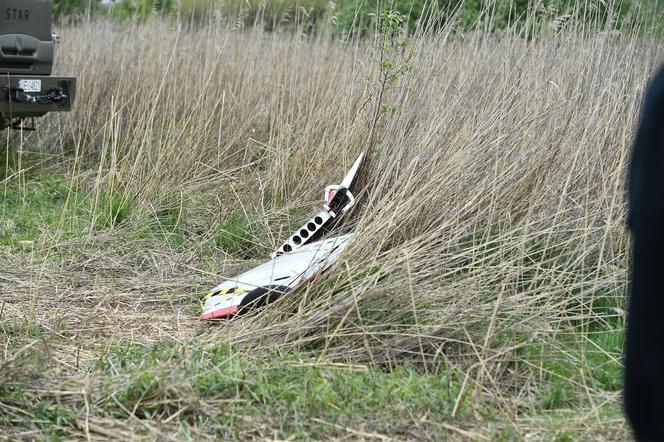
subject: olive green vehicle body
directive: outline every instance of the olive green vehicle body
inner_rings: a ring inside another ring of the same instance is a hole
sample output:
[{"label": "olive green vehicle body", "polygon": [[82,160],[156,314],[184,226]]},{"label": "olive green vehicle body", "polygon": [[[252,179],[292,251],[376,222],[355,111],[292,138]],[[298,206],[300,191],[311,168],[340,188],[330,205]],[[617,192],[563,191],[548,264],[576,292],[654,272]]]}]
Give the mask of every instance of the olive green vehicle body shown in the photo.
[{"label": "olive green vehicle body", "polygon": [[72,77],[57,77],[51,76],[54,58],[55,38],[52,33],[53,7],[52,0],[0,0],[0,129],[10,126],[17,127],[22,119],[41,116],[49,112],[58,111],[70,111],[74,100],[76,89],[76,79]]}]

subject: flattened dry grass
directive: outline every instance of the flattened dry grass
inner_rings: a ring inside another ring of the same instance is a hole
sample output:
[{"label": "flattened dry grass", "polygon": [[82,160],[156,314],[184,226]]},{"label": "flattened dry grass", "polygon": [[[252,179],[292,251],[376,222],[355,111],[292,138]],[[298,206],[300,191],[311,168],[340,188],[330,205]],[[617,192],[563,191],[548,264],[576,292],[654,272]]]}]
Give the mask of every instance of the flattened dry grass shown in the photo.
[{"label": "flattened dry grass", "polygon": [[[499,36],[446,28],[435,34],[415,31],[406,48],[414,54],[406,71],[382,94],[377,51],[371,40],[344,43],[293,33],[236,30],[219,22],[190,31],[169,22],[153,21],[140,26],[96,22],[62,30],[58,71],[79,76],[76,111],[43,119],[35,135],[7,134],[12,160],[5,166],[1,287],[3,354],[0,371],[5,386],[0,399],[1,424],[18,436],[150,438],[253,437],[441,438],[626,438],[627,431],[619,410],[622,338],[628,247],[624,224],[624,172],[643,90],[662,50],[662,41],[626,34],[563,31],[528,40],[509,33]],[[197,322],[198,298],[204,289],[259,262],[316,208],[324,185],[337,183],[360,151],[371,153],[360,181],[359,204],[339,229],[357,234],[349,251],[327,274],[258,313],[215,324]],[[292,358],[332,382],[346,382],[324,370],[331,364],[364,368],[379,377],[376,383],[350,376],[372,401],[394,382],[391,372],[436,391],[446,407],[395,397],[393,423],[337,395],[301,402],[270,376],[248,389],[197,389],[191,378],[224,364],[213,355],[230,345],[237,369],[221,369],[222,379],[235,371],[258,373],[275,369],[316,388],[330,387],[284,368]],[[28,204],[41,176],[64,175],[63,197],[41,208]],[[137,348],[146,353],[143,364],[125,356]],[[405,53],[396,49],[387,56],[396,63],[405,62]],[[16,240],[18,219],[32,232]],[[159,356],[164,343],[177,353]],[[282,413],[274,416],[263,406],[271,404]],[[201,362],[193,366],[177,352]],[[344,403],[358,414],[345,416]]]}]

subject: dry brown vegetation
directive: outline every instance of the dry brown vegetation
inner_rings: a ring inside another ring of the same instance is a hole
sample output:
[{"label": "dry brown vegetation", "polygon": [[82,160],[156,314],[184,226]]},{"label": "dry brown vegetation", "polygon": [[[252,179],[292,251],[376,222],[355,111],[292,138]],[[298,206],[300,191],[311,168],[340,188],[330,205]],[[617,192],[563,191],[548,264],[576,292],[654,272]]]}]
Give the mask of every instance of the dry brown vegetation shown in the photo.
[{"label": "dry brown vegetation", "polygon": [[[30,392],[22,406],[31,407],[48,398],[71,411],[74,420],[52,424],[67,437],[93,437],[200,438],[208,436],[277,438],[297,434],[320,438],[320,433],[284,429],[280,421],[240,415],[229,434],[222,424],[196,421],[183,431],[182,410],[217,418],[227,403],[215,396],[199,398],[173,380],[181,365],[159,359],[141,368],[168,378],[155,394],[137,400],[162,404],[151,420],[118,406],[128,375],[116,366],[99,373],[99,361],[116,350],[168,341],[183,353],[202,348],[201,358],[217,347],[230,344],[238,358],[260,359],[261,355],[298,354],[300,365],[376,368],[385,372],[406,366],[425,376],[456,375],[445,420],[422,413],[387,425],[368,419],[323,425],[336,438],[493,438],[507,430],[505,438],[626,438],[628,433],[620,412],[620,367],[628,254],[624,200],[625,170],[643,91],[662,53],[662,42],[637,35],[565,31],[527,40],[508,33],[502,36],[444,29],[436,33],[414,33],[404,49],[395,48],[384,57],[408,66],[390,87],[382,87],[379,44],[371,39],[342,43],[320,36],[236,29],[217,23],[189,31],[170,22],[155,21],[137,26],[99,22],[63,29],[57,71],[79,76],[76,111],[43,119],[37,133],[6,138],[21,161],[2,182],[4,191],[25,195],[40,175],[61,174],[66,184],[60,217],[28,241],[2,246],[0,284],[5,349],[0,364],[0,381],[19,383]],[[360,203],[339,230],[356,232],[352,247],[330,272],[258,313],[215,324],[198,323],[196,307],[202,290],[259,262],[318,206],[324,186],[338,181],[360,151],[372,154],[361,181]],[[21,421],[20,400],[1,402],[0,411]],[[9,430],[23,438],[45,433],[26,422]],[[48,366],[35,373],[35,361],[21,359],[35,349]],[[4,208],[6,232],[20,232],[21,226],[11,226]]]}]

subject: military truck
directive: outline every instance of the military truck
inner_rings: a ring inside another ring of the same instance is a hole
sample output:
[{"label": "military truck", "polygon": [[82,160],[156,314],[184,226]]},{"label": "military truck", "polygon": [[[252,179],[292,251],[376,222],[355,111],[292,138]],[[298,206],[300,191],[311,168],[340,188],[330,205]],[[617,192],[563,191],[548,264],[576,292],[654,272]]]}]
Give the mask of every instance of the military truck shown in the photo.
[{"label": "military truck", "polygon": [[57,77],[51,76],[54,58],[54,50],[57,38],[52,32],[53,10],[52,0],[0,0],[0,130],[7,128],[34,130],[34,118],[42,116],[49,112],[70,110],[75,97],[76,78],[71,77]]}]

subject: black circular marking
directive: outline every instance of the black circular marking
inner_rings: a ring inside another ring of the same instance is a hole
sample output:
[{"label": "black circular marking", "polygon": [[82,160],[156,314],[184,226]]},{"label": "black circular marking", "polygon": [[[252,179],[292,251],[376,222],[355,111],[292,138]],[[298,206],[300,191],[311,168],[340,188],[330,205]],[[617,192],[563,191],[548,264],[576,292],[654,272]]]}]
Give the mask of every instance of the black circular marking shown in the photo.
[{"label": "black circular marking", "polygon": [[299,235],[306,239],[309,235],[308,231],[305,229],[301,229],[299,233],[301,234]]},{"label": "black circular marking", "polygon": [[316,226],[313,222],[309,222],[307,225],[307,229],[311,232],[314,232],[316,230]]},{"label": "black circular marking", "polygon": [[240,303],[238,310],[238,313],[243,313],[252,308],[259,307],[268,303],[273,302],[279,298],[283,294],[289,291],[290,287],[282,286],[271,285],[264,287],[259,287],[247,293]]},{"label": "black circular marking", "polygon": [[292,247],[288,244],[285,244],[283,247],[284,252],[288,253],[288,252],[292,251]]},{"label": "black circular marking", "polygon": [[321,225],[323,221],[321,217],[320,216],[316,216],[314,219],[314,222],[319,225]]},{"label": "black circular marking", "polygon": [[292,239],[295,244],[299,244],[301,243],[301,239],[298,235],[294,235]]}]

